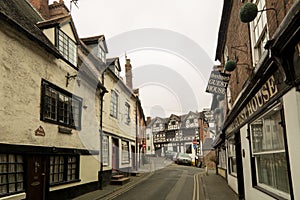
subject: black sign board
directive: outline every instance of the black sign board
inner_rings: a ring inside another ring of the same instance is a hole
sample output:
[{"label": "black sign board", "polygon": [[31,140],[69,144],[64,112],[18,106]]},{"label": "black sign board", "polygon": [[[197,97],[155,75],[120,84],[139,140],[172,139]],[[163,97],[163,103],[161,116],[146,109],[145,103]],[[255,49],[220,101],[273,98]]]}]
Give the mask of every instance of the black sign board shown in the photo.
[{"label": "black sign board", "polygon": [[212,71],[210,77],[209,82],[208,80],[208,85],[206,89],[206,92],[215,94],[220,95],[225,95],[226,93],[226,89],[228,85],[230,78],[230,74],[223,73],[218,71]]}]

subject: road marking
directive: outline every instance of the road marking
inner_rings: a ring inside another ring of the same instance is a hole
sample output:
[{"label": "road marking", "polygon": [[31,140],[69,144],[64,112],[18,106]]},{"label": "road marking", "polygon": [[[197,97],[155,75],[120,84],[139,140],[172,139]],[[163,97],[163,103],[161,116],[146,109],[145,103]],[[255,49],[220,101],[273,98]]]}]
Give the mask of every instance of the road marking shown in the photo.
[{"label": "road marking", "polygon": [[188,170],[184,170],[179,179],[176,183],[175,185],[169,193],[166,198],[166,200],[173,200],[177,199],[179,195],[181,192],[181,190],[186,181],[188,173]]}]

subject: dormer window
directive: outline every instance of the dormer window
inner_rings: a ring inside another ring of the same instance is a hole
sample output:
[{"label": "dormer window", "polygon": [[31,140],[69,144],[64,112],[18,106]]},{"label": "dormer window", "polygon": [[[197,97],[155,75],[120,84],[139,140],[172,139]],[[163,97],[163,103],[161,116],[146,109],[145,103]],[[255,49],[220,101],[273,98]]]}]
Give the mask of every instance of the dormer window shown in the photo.
[{"label": "dormer window", "polygon": [[63,56],[66,59],[72,64],[75,66],[77,66],[77,47],[74,41],[66,34],[60,29],[58,27],[57,32],[57,47],[59,51]]},{"label": "dormer window", "polygon": [[99,43],[98,48],[98,58],[100,58],[102,62],[106,63],[106,54],[104,50],[103,49]]}]

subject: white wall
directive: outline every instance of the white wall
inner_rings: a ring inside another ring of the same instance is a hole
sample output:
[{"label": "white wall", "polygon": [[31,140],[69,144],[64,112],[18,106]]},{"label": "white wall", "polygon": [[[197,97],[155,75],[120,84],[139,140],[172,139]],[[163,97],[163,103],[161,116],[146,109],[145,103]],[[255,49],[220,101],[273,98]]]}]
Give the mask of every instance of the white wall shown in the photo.
[{"label": "white wall", "polygon": [[287,137],[288,148],[289,154],[289,158],[291,170],[292,178],[293,185],[294,199],[300,199],[300,161],[299,156],[300,150],[299,152],[300,132],[300,92],[296,92],[295,88],[291,90],[283,97],[284,111],[286,125]]},{"label": "white wall", "polygon": [[249,140],[246,138],[247,134],[247,125],[246,125],[240,129],[241,138],[241,142],[242,150],[244,149],[245,153],[245,158],[242,158],[243,166],[244,183],[245,195],[245,199],[246,199],[253,200],[251,199],[260,200],[268,200],[275,199],[270,196],[252,187],[251,165],[250,160],[250,151]]}]

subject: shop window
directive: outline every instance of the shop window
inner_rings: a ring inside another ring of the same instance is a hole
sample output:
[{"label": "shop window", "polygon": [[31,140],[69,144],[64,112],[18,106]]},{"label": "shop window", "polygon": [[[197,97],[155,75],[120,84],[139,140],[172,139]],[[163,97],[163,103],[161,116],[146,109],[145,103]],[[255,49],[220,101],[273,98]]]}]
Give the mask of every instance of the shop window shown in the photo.
[{"label": "shop window", "polygon": [[109,164],[109,137],[107,136],[103,136],[102,144],[103,158],[103,165],[104,165],[108,166]]},{"label": "shop window", "polygon": [[42,80],[42,93],[41,120],[61,125],[72,128],[76,128],[81,129],[81,111],[82,99],[44,80]]},{"label": "shop window", "polygon": [[49,179],[50,181],[50,185],[56,185],[76,181],[79,179],[79,156],[71,155],[61,155],[59,156],[50,156],[50,175]]},{"label": "shop window", "polygon": [[237,172],[236,157],[236,147],[235,143],[234,136],[233,136],[228,139],[228,159],[229,173],[234,176],[237,176]]},{"label": "shop window", "polygon": [[286,150],[284,140],[284,130],[282,126],[282,122],[280,109],[280,105],[277,105],[264,115],[250,124],[251,135],[251,139],[252,155],[254,159],[255,173],[254,181],[256,185],[261,188],[284,198],[289,198],[289,183],[287,161],[286,154]]},{"label": "shop window", "polygon": [[224,169],[228,168],[226,166],[226,155],[225,150],[221,149],[219,149],[218,153],[219,153],[218,157],[219,156],[218,160],[219,158],[218,162],[219,160],[218,167]]},{"label": "shop window", "polygon": [[129,146],[127,141],[122,141],[122,163],[129,163]]},{"label": "shop window", "polygon": [[23,156],[19,155],[11,154],[0,154],[0,196],[4,196],[8,194],[24,191],[24,169]]}]

